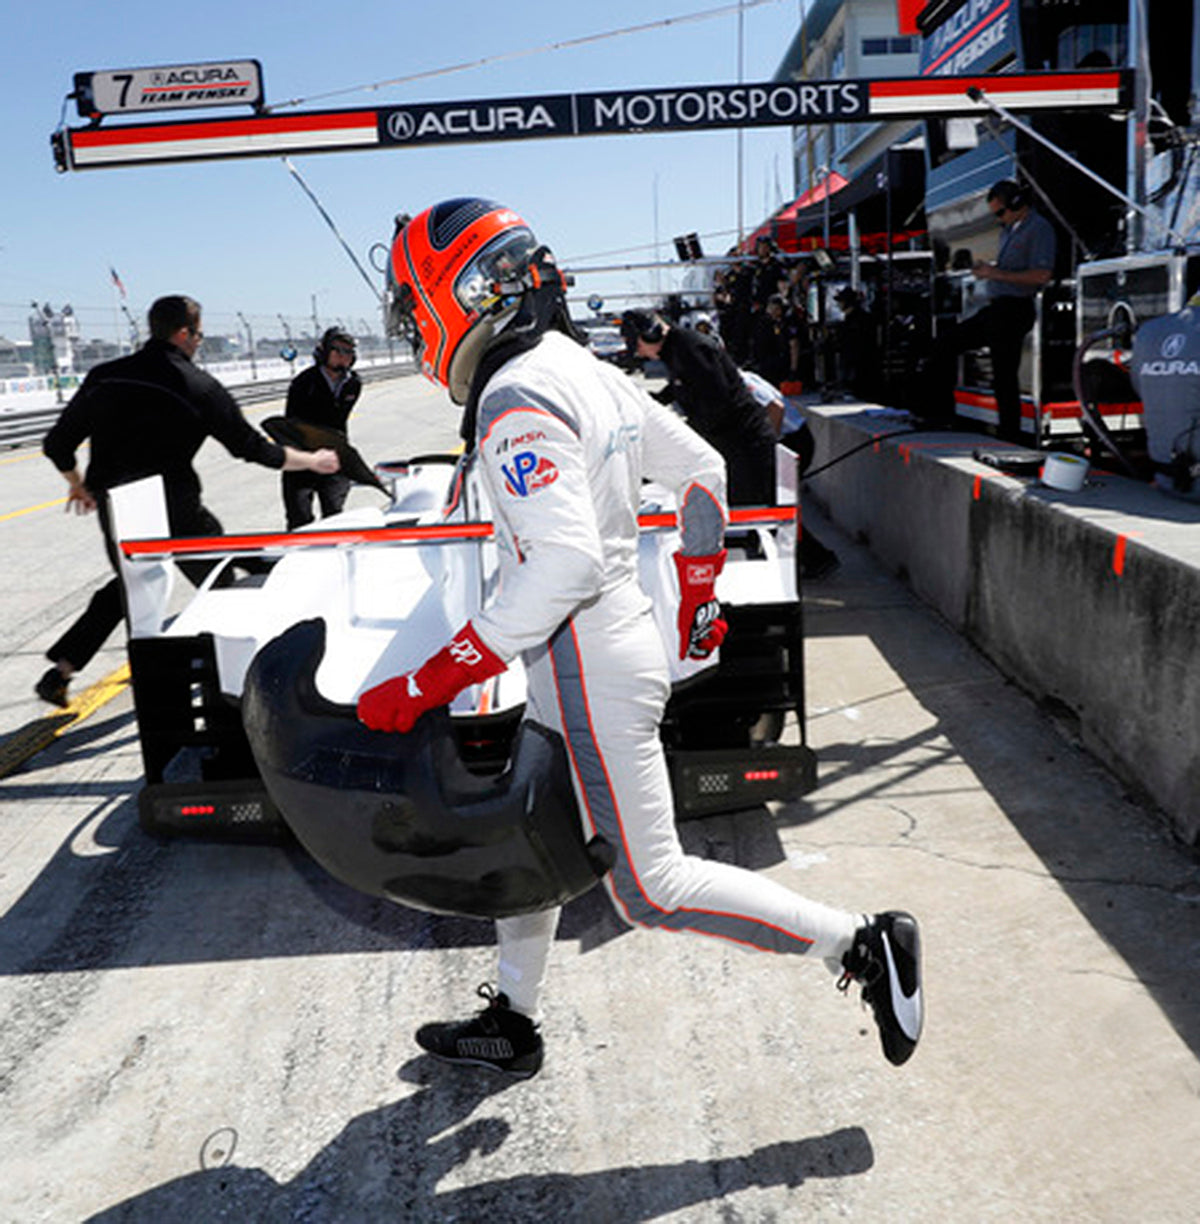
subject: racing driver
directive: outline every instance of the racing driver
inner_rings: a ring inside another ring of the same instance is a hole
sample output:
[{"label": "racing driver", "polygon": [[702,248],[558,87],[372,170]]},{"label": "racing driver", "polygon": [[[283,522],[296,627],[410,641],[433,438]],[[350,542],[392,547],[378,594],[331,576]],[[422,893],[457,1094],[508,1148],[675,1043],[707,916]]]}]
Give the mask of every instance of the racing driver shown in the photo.
[{"label": "racing driver", "polygon": [[[898,910],[868,916],[826,907],[746,869],[684,854],[677,836],[668,770],[658,731],[670,684],[663,644],[637,576],[639,490],[645,477],[676,490],[681,548],[675,555],[680,590],[679,657],[708,658],[727,630],[713,591],[724,562],[725,476],[719,453],[619,370],[594,358],[576,338],[566,310],[563,276],[520,216],[492,201],[464,197],[438,203],[414,218],[398,217],[389,266],[390,327],[410,337],[425,373],[465,407],[463,432],[492,503],[501,554],[499,588],[491,602],[420,668],[368,689],[358,700],[358,718],[373,730],[405,733],[427,709],[443,705],[462,689],[497,674],[519,655],[527,671],[526,717],[558,732],[566,744],[586,839],[600,834],[616,852],[606,884],[618,912],[631,923],[710,936],[752,948],[829,962],[843,990],[858,981],[876,1020],[886,1058],[897,1065],[911,1057],[923,1025],[917,921]],[[419,1046],[439,1059],[494,1068],[521,1079],[534,1075],[543,1063],[538,1002],[560,913],[554,909],[498,920],[498,981],[479,987],[487,1006],[466,1020],[425,1024],[415,1034]]]}]

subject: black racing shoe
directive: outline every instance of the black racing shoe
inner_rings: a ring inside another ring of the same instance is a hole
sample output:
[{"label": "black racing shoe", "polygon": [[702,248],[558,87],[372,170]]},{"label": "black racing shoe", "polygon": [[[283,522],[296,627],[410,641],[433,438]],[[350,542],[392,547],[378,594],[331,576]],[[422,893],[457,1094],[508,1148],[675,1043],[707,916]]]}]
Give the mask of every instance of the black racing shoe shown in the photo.
[{"label": "black racing shoe", "polygon": [[863,1001],[872,1007],[885,1056],[893,1065],[901,1065],[912,1056],[921,1034],[923,1021],[920,939],[918,924],[912,916],[904,912],[890,911],[876,915],[856,931],[851,948],[842,959],[844,972],[837,985],[844,992],[855,982],[863,983]]},{"label": "black racing shoe", "polygon": [[415,1034],[416,1042],[432,1056],[451,1063],[489,1067],[523,1080],[537,1074],[543,1062],[543,1041],[534,1022],[522,1014],[511,1009],[508,998],[485,982],[476,992],[487,1001],[487,1006],[471,1020],[460,1022],[442,1022],[423,1025]]},{"label": "black racing shoe", "polygon": [[52,667],[35,683],[35,691],[38,697],[47,702],[62,708],[68,707],[69,702],[68,691],[69,681],[57,667]]}]

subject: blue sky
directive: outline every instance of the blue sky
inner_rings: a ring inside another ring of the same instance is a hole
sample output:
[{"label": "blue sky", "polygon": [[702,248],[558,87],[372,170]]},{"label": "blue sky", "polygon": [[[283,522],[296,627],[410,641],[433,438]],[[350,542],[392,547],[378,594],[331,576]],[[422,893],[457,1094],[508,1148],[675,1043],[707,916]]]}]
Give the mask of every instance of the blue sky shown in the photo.
[{"label": "blue sky", "polygon": [[[311,315],[314,294],[319,320],[377,321],[374,299],[340,246],[278,158],[57,174],[48,145],[76,71],[251,58],[262,62],[267,103],[317,95],[721,7],[722,0],[609,0],[601,6],[530,0],[501,5],[492,0],[352,0],[317,6],[223,0],[177,9],[143,0],[11,5],[5,21],[7,52],[0,80],[0,334],[20,333],[30,300],[73,304],[86,332],[111,336],[116,324],[109,265],[118,269],[135,315],[163,292],[187,292],[203,302],[210,325],[243,313],[262,321],[283,314],[295,326]],[[592,262],[622,262],[653,254],[608,256],[607,252],[659,243],[663,258],[672,258],[674,234],[727,232],[705,245],[714,254],[732,242],[738,221],[737,136],[731,132],[547,140],[302,157],[294,162],[364,265],[372,242],[389,239],[392,217],[450,196],[469,194],[495,197],[520,211],[564,262],[602,254]],[[655,85],[735,82],[738,75],[737,15],[730,13],[373,91],[352,92],[304,105],[308,109]],[[788,130],[748,130],[743,137],[743,218],[747,231],[793,192]],[[798,28],[803,0],[772,0],[743,12],[745,80],[770,79]],[[653,287],[648,274],[625,272],[579,285],[606,294]],[[82,122],[70,102],[65,123]]]}]

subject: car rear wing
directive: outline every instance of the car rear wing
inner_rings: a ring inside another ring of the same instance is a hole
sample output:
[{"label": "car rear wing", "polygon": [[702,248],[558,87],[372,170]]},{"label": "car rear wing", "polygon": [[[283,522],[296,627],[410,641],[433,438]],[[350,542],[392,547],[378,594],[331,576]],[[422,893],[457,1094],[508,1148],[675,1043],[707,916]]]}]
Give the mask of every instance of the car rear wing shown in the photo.
[{"label": "car rear wing", "polygon": [[[122,539],[119,544],[122,556],[131,563],[181,558],[213,559],[280,554],[297,549],[362,547],[405,545],[449,544],[494,539],[494,525],[487,521],[470,522],[287,532],[175,538]],[[781,526],[796,521],[795,505],[732,508],[729,513],[727,529]],[[678,524],[674,512],[654,512],[639,515],[639,526],[642,531],[674,530]]]}]

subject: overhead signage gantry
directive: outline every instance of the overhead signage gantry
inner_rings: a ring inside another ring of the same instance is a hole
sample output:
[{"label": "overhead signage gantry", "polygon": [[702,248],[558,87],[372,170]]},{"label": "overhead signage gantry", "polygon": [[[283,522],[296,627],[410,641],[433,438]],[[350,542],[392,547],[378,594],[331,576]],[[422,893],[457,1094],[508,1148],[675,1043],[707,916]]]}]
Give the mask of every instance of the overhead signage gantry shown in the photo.
[{"label": "overhead signage gantry", "polygon": [[263,101],[261,64],[256,59],[121,70],[100,70],[75,74],[73,94],[79,115],[96,123],[104,116],[176,109],[249,104],[259,109]]},{"label": "overhead signage gantry", "polygon": [[[1131,83],[1127,69],[921,78],[891,78],[681,86],[425,103],[320,111],[274,111],[262,105],[261,74],[257,61],[231,61],[227,63],[77,74],[75,97],[80,113],[92,120],[88,127],[60,128],[50,137],[58,171],[218,159],[406,148],[437,144],[661,132],[694,131],[966,115],[986,112],[989,99],[1013,111],[1095,109],[1110,112],[1130,106]],[[247,116],[122,122],[106,125],[108,117],[136,115],[152,109],[235,104],[253,104],[257,113]],[[245,97],[231,96],[244,86]]]}]

